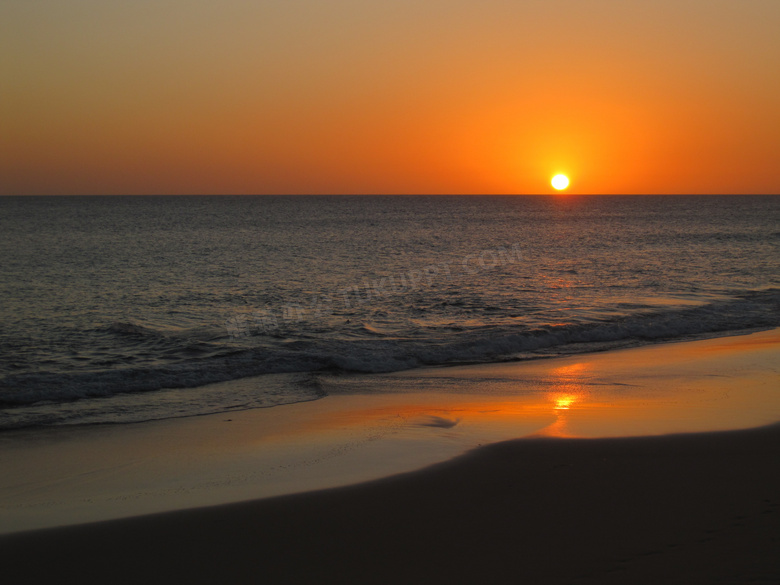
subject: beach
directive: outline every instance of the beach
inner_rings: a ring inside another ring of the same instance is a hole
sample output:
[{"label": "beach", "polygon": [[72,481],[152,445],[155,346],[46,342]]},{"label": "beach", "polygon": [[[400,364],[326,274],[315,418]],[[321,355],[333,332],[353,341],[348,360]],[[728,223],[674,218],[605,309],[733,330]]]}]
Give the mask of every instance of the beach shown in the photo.
[{"label": "beach", "polygon": [[105,426],[3,436],[0,457],[7,475],[0,489],[4,522],[0,545],[2,566],[34,583],[74,573],[85,583],[189,582],[350,583],[520,583],[775,583],[780,575],[780,489],[777,379],[778,329],[758,333],[526,362],[440,368],[375,377],[388,391],[360,394],[372,377],[354,377],[322,400],[275,408],[135,425]]},{"label": "beach", "polygon": [[83,583],[481,583],[703,583],[776,583],[780,573],[780,471],[780,427],[757,430],[647,438],[586,440],[536,439],[497,444],[427,470],[356,486],[239,504],[29,533],[0,539],[0,557],[5,571],[16,575],[18,583],[42,583],[72,575]]},{"label": "beach", "polygon": [[0,1],[0,576],[9,585],[207,584],[250,585],[602,585],[780,585],[780,82],[780,0],[402,2]]}]

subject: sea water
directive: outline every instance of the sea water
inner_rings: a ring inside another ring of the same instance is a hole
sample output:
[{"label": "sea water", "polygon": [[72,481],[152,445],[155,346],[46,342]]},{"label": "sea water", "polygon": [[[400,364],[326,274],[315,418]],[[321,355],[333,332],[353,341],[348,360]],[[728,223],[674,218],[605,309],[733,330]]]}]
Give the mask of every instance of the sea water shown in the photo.
[{"label": "sea water", "polygon": [[120,423],[283,405],[323,397],[322,375],[400,371],[424,366],[520,360],[780,327],[780,198],[769,196],[473,196],[107,197],[4,197],[0,205],[0,429],[71,424]]}]

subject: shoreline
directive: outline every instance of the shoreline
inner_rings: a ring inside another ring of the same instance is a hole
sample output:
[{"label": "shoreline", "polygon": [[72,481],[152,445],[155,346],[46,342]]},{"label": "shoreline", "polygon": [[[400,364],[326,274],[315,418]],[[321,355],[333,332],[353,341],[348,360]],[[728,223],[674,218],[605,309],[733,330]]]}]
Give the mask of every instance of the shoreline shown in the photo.
[{"label": "shoreline", "polygon": [[320,400],[278,407],[127,425],[26,431],[0,436],[0,460],[5,472],[0,484],[0,535],[253,500],[357,484],[423,469],[457,457],[480,446],[514,439],[619,437],[720,431],[764,426],[780,420],[780,403],[775,366],[780,358],[780,328],[746,335],[618,350],[533,361],[428,369],[384,375],[335,376],[324,380],[329,396]]},{"label": "shoreline", "polygon": [[402,583],[584,583],[617,584],[774,582],[780,575],[780,429],[779,423],[758,429],[649,437],[593,439],[535,438],[492,444],[427,469],[357,485],[247,502],[32,532],[0,536],[0,563],[12,574],[24,576],[19,582],[37,583],[74,573],[85,583],[257,583]]}]

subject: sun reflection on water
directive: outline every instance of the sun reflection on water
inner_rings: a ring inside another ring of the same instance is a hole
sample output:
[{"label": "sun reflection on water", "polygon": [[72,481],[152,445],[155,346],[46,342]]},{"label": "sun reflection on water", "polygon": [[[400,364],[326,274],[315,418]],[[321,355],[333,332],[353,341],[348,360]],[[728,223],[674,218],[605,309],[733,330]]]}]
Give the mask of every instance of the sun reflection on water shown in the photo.
[{"label": "sun reflection on water", "polygon": [[568,410],[577,399],[577,397],[573,395],[569,394],[565,394],[559,396],[555,398],[555,403],[554,410]]}]

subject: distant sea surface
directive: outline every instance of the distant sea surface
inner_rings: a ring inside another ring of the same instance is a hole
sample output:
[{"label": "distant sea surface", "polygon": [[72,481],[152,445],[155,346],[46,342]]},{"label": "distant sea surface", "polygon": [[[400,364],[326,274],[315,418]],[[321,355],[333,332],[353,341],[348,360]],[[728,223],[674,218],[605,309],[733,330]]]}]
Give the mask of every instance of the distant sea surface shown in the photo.
[{"label": "distant sea surface", "polygon": [[771,196],[586,196],[200,197],[4,197],[0,206],[0,429],[94,423],[123,423],[294,403],[324,396],[321,376],[357,372],[389,372],[426,366],[520,360],[780,327],[780,198]]}]

